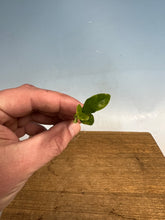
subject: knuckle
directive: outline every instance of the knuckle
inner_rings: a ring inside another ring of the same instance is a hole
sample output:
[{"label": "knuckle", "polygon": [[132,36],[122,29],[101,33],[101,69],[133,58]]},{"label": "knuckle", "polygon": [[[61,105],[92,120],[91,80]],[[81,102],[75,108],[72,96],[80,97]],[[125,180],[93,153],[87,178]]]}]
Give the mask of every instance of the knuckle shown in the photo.
[{"label": "knuckle", "polygon": [[64,125],[67,127],[65,129],[63,126],[63,130],[55,135],[50,144],[53,152],[53,155],[57,156],[58,155],[62,153],[67,146],[69,142],[72,138],[72,136],[67,126],[68,125]]},{"label": "knuckle", "polygon": [[35,88],[35,86],[27,83],[22,85],[19,87],[28,88]]},{"label": "knuckle", "polygon": [[54,139],[53,147],[54,151],[54,154],[57,155],[61,154],[64,148],[64,143],[62,142],[64,142],[61,136],[56,136]]}]

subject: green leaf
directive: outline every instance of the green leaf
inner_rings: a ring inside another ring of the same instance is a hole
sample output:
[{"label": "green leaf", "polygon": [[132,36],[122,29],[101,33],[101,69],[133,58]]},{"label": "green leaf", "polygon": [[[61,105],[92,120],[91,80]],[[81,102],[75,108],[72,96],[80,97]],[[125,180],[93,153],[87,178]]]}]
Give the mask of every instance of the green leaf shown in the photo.
[{"label": "green leaf", "polygon": [[80,118],[80,120],[83,124],[92,125],[94,122],[94,116],[91,114],[89,114],[89,119],[87,120],[81,120]]},{"label": "green leaf", "polygon": [[76,113],[74,117],[74,121],[75,123],[79,121],[78,120],[82,121],[80,122],[84,121],[88,121],[90,118],[91,117],[87,114],[82,112],[82,108],[80,104],[78,105],[77,106]]},{"label": "green leaf", "polygon": [[77,123],[79,121],[84,124],[91,125],[94,123],[94,116],[91,114],[102,109],[109,103],[110,99],[111,96],[109,94],[101,93],[96,95],[95,95],[91,97],[86,100],[83,107],[82,108],[80,104],[78,105],[77,106],[76,113],[74,117],[74,122]]},{"label": "green leaf", "polygon": [[80,104],[77,106],[77,113],[78,119],[86,121],[89,119],[89,115],[86,114],[82,112],[82,108]]},{"label": "green leaf", "polygon": [[109,103],[110,99],[111,96],[109,94],[101,93],[96,95],[95,95],[91,97],[86,100],[82,109],[82,112],[87,113],[85,114],[93,113],[102,109]]}]

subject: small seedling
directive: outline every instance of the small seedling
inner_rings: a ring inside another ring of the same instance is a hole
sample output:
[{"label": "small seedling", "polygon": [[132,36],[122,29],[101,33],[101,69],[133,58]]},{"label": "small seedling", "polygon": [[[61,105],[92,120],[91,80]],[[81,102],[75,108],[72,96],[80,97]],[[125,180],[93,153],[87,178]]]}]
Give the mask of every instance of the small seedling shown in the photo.
[{"label": "small seedling", "polygon": [[109,103],[111,96],[109,94],[102,93],[98,94],[97,94],[87,99],[84,104],[82,108],[81,105],[77,105],[76,113],[74,117],[74,122],[77,123],[79,121],[84,124],[91,125],[94,123],[94,117],[92,113],[93,113],[102,109]]}]

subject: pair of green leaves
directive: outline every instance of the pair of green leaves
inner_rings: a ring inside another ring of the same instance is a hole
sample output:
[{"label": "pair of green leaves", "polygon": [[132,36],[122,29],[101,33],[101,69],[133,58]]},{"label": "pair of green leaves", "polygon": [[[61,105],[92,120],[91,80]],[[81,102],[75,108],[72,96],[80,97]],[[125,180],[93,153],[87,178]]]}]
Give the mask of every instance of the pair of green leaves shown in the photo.
[{"label": "pair of green leaves", "polygon": [[82,108],[80,104],[77,106],[76,113],[74,117],[74,121],[75,123],[79,121],[84,124],[91,125],[94,123],[94,117],[92,113],[93,113],[102,109],[109,103],[110,99],[111,96],[109,94],[102,93],[98,94],[97,94],[87,99]]}]

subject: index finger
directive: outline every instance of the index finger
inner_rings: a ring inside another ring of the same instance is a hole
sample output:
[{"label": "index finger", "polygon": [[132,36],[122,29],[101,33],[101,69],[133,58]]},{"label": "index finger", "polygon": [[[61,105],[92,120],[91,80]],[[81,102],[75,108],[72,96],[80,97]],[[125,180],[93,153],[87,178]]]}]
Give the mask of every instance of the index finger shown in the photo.
[{"label": "index finger", "polygon": [[13,117],[22,117],[34,111],[37,111],[49,113],[59,113],[60,115],[64,115],[73,116],[76,111],[76,107],[80,102],[72,97],[65,94],[54,91],[42,89],[31,85],[26,84],[19,87],[0,91],[0,110],[4,111],[4,112]]}]

